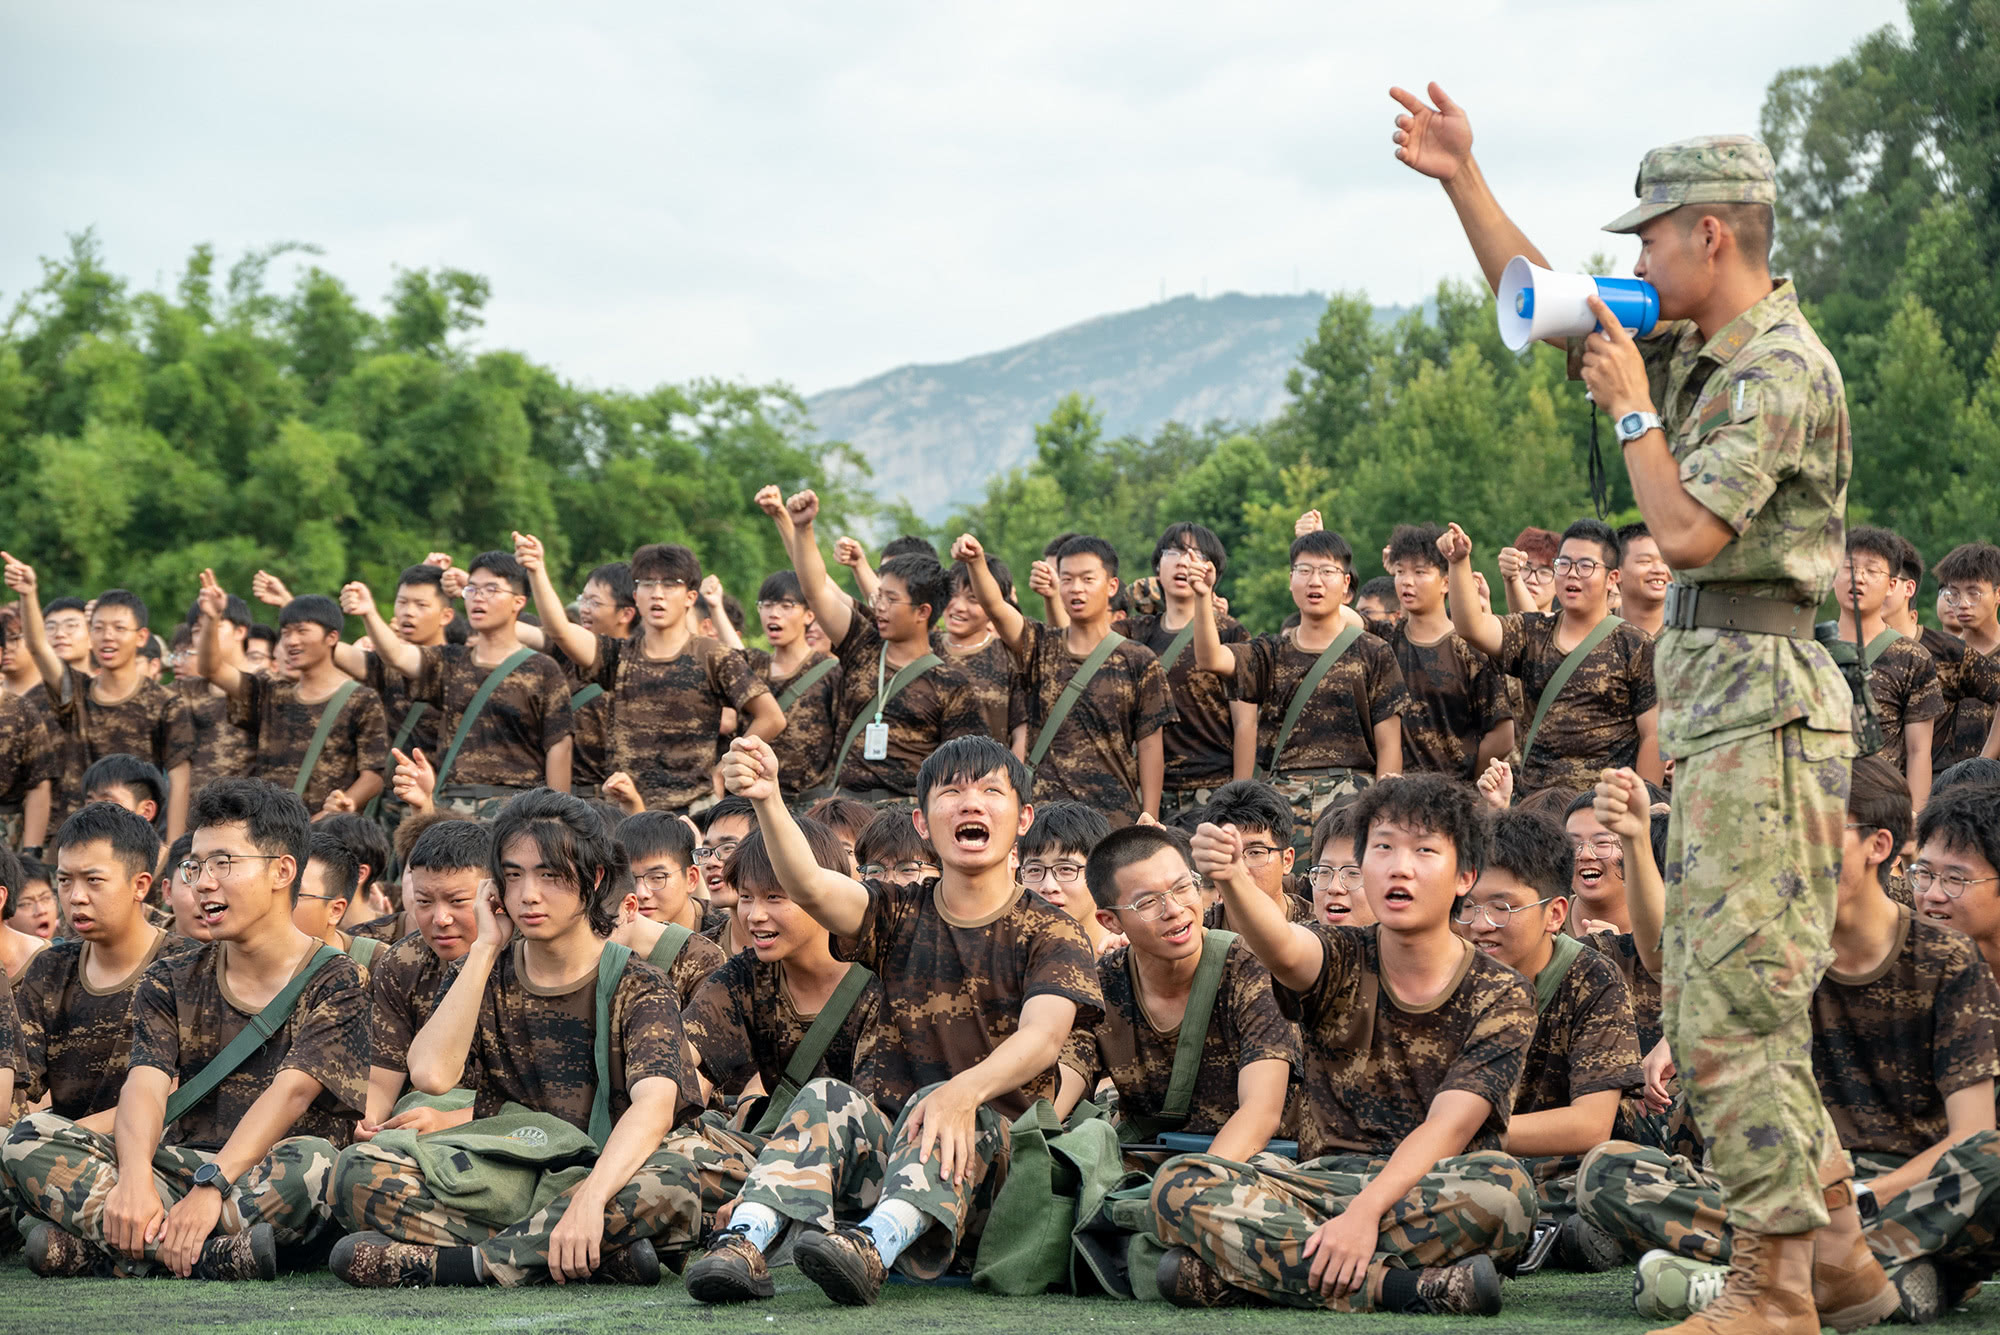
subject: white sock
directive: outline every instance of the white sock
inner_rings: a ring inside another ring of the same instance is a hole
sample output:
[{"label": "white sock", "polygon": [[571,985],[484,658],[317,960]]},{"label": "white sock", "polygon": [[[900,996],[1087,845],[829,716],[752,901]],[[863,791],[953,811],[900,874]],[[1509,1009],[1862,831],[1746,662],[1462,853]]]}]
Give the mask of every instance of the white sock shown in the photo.
[{"label": "white sock", "polygon": [[784,1227],[784,1220],[769,1206],[759,1203],[740,1201],[730,1216],[728,1231],[744,1233],[760,1252],[766,1251]]},{"label": "white sock", "polygon": [[917,1207],[903,1200],[891,1199],[881,1201],[873,1212],[860,1225],[871,1233],[885,1271],[891,1267],[904,1251],[928,1229],[928,1221]]}]

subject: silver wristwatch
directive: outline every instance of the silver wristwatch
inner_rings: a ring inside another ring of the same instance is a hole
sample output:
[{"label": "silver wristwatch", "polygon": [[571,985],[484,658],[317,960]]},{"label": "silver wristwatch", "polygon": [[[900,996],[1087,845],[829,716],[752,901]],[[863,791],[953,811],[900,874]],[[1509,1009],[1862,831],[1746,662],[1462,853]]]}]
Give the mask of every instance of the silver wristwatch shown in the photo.
[{"label": "silver wristwatch", "polygon": [[1616,424],[1616,433],[1621,444],[1628,444],[1652,430],[1659,429],[1663,431],[1662,421],[1656,413],[1648,412],[1633,412],[1620,417]]}]

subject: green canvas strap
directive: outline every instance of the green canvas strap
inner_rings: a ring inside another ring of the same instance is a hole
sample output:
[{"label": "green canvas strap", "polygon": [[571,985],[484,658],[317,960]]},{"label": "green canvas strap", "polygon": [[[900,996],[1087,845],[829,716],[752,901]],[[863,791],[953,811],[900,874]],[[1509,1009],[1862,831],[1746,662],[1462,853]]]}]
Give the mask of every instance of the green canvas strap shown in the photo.
[{"label": "green canvas strap", "polygon": [[1159,656],[1159,662],[1163,672],[1169,671],[1191,644],[1196,623],[1191,619],[1188,625],[1182,628]]},{"label": "green canvas strap", "polygon": [[1161,1117],[1179,1124],[1187,1120],[1200,1071],[1202,1055],[1229,950],[1237,938],[1234,933],[1218,929],[1207,929],[1204,933],[1203,949],[1181,1024],[1169,1086],[1161,1110]]},{"label": "green canvas strap", "polygon": [[1542,692],[1521,753],[1524,768],[1549,710],[1582,662],[1616,629],[1625,624],[1622,618],[1608,613],[1564,659]]},{"label": "green canvas strap", "polygon": [[[868,723],[881,718],[883,712],[904,688],[944,661],[936,653],[927,653],[897,671],[884,688],[879,686],[876,698],[856,716],[843,740],[833,773],[827,785],[828,792],[836,790],[848,754]],[[878,663],[878,679],[886,664],[886,649],[883,657]]]},{"label": "green canvas strap", "polygon": [[790,684],[778,697],[778,704],[782,712],[788,712],[806,692],[826,677],[837,665],[837,660],[830,655],[809,668]]},{"label": "green canvas strap", "polygon": [[647,957],[647,963],[664,971],[671,971],[687,943],[694,935],[693,929],[676,923],[668,923]]},{"label": "green canvas strap", "polygon": [[442,791],[457,756],[477,719],[500,684],[530,657],[536,652],[525,647],[516,651],[491,670],[467,706],[447,752],[435,772],[436,791]]},{"label": "green canvas strap", "polygon": [[170,1125],[205,1098],[224,1080],[271,1040],[290,1018],[303,991],[317,973],[341,953],[330,946],[321,945],[302,970],[259,1011],[229,1043],[190,1080],[183,1083],[166,1102],[163,1124]]},{"label": "green canvas strap", "polygon": [[315,732],[311,738],[295,780],[294,793],[302,798],[307,791],[311,775],[321,756],[335,724],[344,706],[360,684],[350,679],[341,683],[325,702]]},{"label": "green canvas strap", "polygon": [[1882,652],[1894,641],[1903,638],[1902,633],[1892,627],[1887,627],[1865,645],[1863,662],[1870,671]]},{"label": "green canvas strap", "polygon": [[[427,704],[420,702],[412,702],[407,709],[392,742],[392,751],[404,749],[420,718],[429,708]],[[383,794],[393,792],[393,779],[396,769],[395,755],[391,754],[384,775]],[[383,795],[379,794],[369,804],[364,813],[369,819],[377,819],[382,805]]]},{"label": "green canvas strap", "polygon": [[604,694],[604,687],[600,684],[593,682],[582,687],[572,694],[570,702],[573,711],[587,705]]},{"label": "green canvas strap", "polygon": [[1267,781],[1275,780],[1279,770],[1279,760],[1306,705],[1330,669],[1365,632],[1360,625],[1348,625],[1330,642],[1311,666],[1293,694],[1277,735],[1265,777]]},{"label": "green canvas strap", "polygon": [[1542,1014],[1552,1002],[1567,974],[1585,947],[1582,942],[1566,933],[1558,933],[1554,938],[1554,951],[1550,961],[1534,980],[1537,1015]]},{"label": "green canvas strap", "polygon": [[588,1133],[601,1151],[611,1134],[610,1095],[611,1009],[616,990],[631,956],[631,949],[615,942],[606,944],[600,957],[595,996],[594,1063],[596,1077]]},{"label": "green canvas strap", "polygon": [[372,938],[356,936],[351,939],[346,954],[364,969],[370,967],[374,958],[383,947],[384,943]]},{"label": "green canvas strap", "polygon": [[1038,734],[1027,758],[1027,766],[1032,773],[1046,755],[1059,729],[1094,676],[1117,647],[1126,642],[1126,637],[1114,630],[1108,632],[1084,659],[1063,689],[1051,712]]},{"label": "green canvas strap", "polygon": [[394,748],[399,750],[405,747],[422,715],[428,711],[429,705],[424,702],[413,702],[407,709],[403,720],[396,733],[392,744]]},{"label": "green canvas strap", "polygon": [[785,1068],[777,1090],[773,1092],[754,1130],[757,1135],[768,1136],[773,1133],[799,1091],[807,1083],[875,975],[863,966],[856,964],[850,967],[795,1048]]}]

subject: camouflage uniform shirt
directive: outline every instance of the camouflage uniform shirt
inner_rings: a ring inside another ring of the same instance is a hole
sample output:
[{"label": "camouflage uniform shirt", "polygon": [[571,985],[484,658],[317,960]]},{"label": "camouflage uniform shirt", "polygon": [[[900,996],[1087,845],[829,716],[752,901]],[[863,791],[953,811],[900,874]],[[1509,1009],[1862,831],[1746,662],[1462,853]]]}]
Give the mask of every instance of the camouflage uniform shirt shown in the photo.
[{"label": "camouflage uniform shirt", "polygon": [[961,669],[970,681],[988,731],[996,740],[1008,745],[1014,728],[1026,724],[1029,711],[1028,698],[1013,655],[996,635],[978,649],[966,652],[955,650],[942,630],[932,634],[932,650],[943,659]]},{"label": "camouflage uniform shirt", "polygon": [[[1286,745],[1280,772],[1337,768],[1372,773],[1377,765],[1373,727],[1405,713],[1410,699],[1393,651],[1379,639],[1364,633],[1327,671],[1299,716]],[[1236,659],[1235,698],[1257,705],[1257,760],[1261,772],[1270,772],[1271,752],[1295,691],[1320,655],[1297,647],[1294,629],[1277,634],[1263,634],[1229,648]]]},{"label": "camouflage uniform shirt", "polygon": [[[1075,800],[1094,807],[1116,826],[1131,823],[1142,809],[1137,744],[1174,721],[1175,710],[1168,680],[1151,651],[1128,639],[1111,652],[1075,699],[1035,772],[1035,801]],[[1068,650],[1065,631],[1027,619],[1019,658],[1029,698],[1028,737],[1030,751],[1085,657]]]},{"label": "camouflage uniform shirt", "polygon": [[21,697],[0,688],[0,810],[15,811],[21,808],[31,790],[43,781],[57,779],[60,769],[60,757],[50,730],[41,711]]},{"label": "camouflage uniform shirt", "polygon": [[[779,965],[762,963],[748,950],[732,958],[702,981],[685,1015],[688,1034],[700,1056],[703,1073],[720,1092],[736,1095],[756,1076],[767,1093],[776,1091],[794,1052],[819,1014],[799,1011]],[[883,994],[879,980],[872,980],[863,990],[810,1076],[828,1077],[852,1084],[861,1057],[879,1026]]]},{"label": "camouflage uniform shirt", "polygon": [[[251,775],[287,789],[293,787],[327,703],[302,701],[295,683],[253,674],[242,675],[243,695],[230,701],[229,721],[246,732],[256,750]],[[350,787],[364,773],[383,771],[388,761],[387,719],[379,695],[358,684],[343,705],[302,795],[309,811],[319,812],[330,793]]]},{"label": "camouflage uniform shirt", "polygon": [[[1310,900],[1288,891],[1283,898],[1287,921],[1295,923],[1311,923],[1314,919],[1313,907]],[[1227,900],[1219,898],[1204,911],[1202,920],[1204,928],[1235,931],[1228,921]]]},{"label": "camouflage uniform shirt", "polygon": [[[1532,755],[1524,757],[1516,790],[1527,793],[1554,786],[1592,788],[1601,769],[1633,766],[1639,756],[1640,740],[1637,718],[1658,704],[1654,681],[1652,640],[1634,625],[1623,623],[1606,636],[1579,665],[1545,715]],[[1497,670],[1520,678],[1530,708],[1519,739],[1523,745],[1544,691],[1568,655],[1556,644],[1558,613],[1516,613],[1501,618],[1502,644],[1492,661]]]},{"label": "camouflage uniform shirt", "polygon": [[671,659],[655,659],[645,653],[642,637],[620,639],[597,636],[597,661],[591,677],[612,699],[608,769],[629,773],[649,809],[678,810],[710,795],[709,771],[713,768],[724,708],[744,709],[753,699],[771,693],[742,653],[728,649],[716,640],[695,636]]},{"label": "camouflage uniform shirt", "polygon": [[[373,651],[366,653],[363,683],[376,692],[383,704],[393,744],[408,720],[408,712],[416,702],[411,696],[411,682]],[[417,718],[399,747],[407,755],[420,748],[433,766],[440,763],[451,734],[440,735],[441,710],[427,704],[423,713]]]},{"label": "camouflage uniform shirt", "polygon": [[[547,752],[572,734],[569,682],[552,658],[535,652],[503,680],[489,698],[467,736],[449,774],[442,776],[442,786],[475,785],[527,790],[546,783]],[[426,703],[438,713],[437,727],[447,746],[457,732],[461,718],[494,666],[475,663],[472,645],[447,645],[423,647],[421,667],[410,688],[411,701]],[[441,753],[432,763],[442,765]]]},{"label": "camouflage uniform shirt", "polygon": [[[781,787],[788,798],[821,786],[830,772],[842,687],[842,672],[836,660],[831,670],[798,695],[785,710],[786,727],[770,744],[779,762]],[[774,657],[765,650],[747,650],[744,657],[772,695],[778,698],[830,656],[815,650],[794,674],[781,678],[774,676]]]},{"label": "camouflage uniform shirt", "polygon": [[230,698],[212,689],[206,680],[196,676],[176,676],[173,686],[189,706],[196,739],[191,768],[190,787],[196,791],[217,778],[245,776],[252,773],[254,745],[248,734],[230,720]]},{"label": "camouflage uniform shirt", "polygon": [[14,990],[25,1050],[25,1064],[17,1069],[16,1092],[32,1103],[49,1094],[51,1112],[75,1120],[116,1105],[126,1076],[133,1037],[133,1000],[141,977],[157,959],[196,949],[196,942],[162,931],[144,961],[120,986],[97,991],[83,981],[83,962],[90,943],[80,940],[62,940],[37,953]]},{"label": "camouflage uniform shirt", "polygon": [[432,1017],[440,1002],[451,968],[425,942],[420,933],[411,932],[377,952],[369,976],[370,1008],[370,1066],[407,1073],[408,1050],[415,1036]]},{"label": "camouflage uniform shirt", "polygon": [[1467,780],[1477,780],[1479,746],[1488,732],[1513,718],[1507,690],[1508,677],[1454,631],[1427,645],[1411,640],[1406,619],[1393,624],[1371,623],[1371,631],[1390,644],[1409,695],[1409,704],[1402,716],[1404,773],[1431,772]]},{"label": "camouflage uniform shirt", "polygon": [[1611,1090],[1636,1091],[1644,1085],[1640,1051],[1632,1009],[1623,979],[1610,961],[1593,949],[1579,950],[1548,1006],[1540,1012],[1514,1107],[1516,1114],[1566,1107],[1579,1097]]},{"label": "camouflage uniform shirt", "polygon": [[1906,768],[1904,733],[1909,724],[1941,719],[1948,709],[1941,689],[1937,667],[1929,652],[1916,642],[1900,635],[1886,644],[1875,659],[1870,675],[1870,687],[1885,742],[1881,754],[1901,769]]},{"label": "camouflage uniform shirt", "polygon": [[[218,1151],[280,1072],[299,1069],[323,1088],[286,1134],[324,1138],[338,1148],[349,1143],[354,1123],[364,1111],[367,1076],[366,994],[357,964],[340,954],[316,972],[278,1033],[165,1131],[163,1144]],[[193,1079],[263,1008],[238,1006],[221,974],[222,944],[211,942],[157,959],[140,978],[132,1003],[133,1025],[130,1065],[156,1067],[185,1082]]]},{"label": "camouflage uniform shirt", "polygon": [[[1230,682],[1198,668],[1191,640],[1166,670],[1176,715],[1165,731],[1165,790],[1218,787],[1232,780],[1234,761]],[[1167,652],[1179,632],[1166,627],[1163,615],[1138,615],[1128,618],[1126,635],[1160,657]],[[1224,644],[1243,643],[1249,638],[1247,630],[1231,616],[1217,615],[1218,635]]]},{"label": "camouflage uniform shirt", "polygon": [[[1465,1090],[1489,1102],[1491,1111],[1461,1152],[1499,1151],[1535,1032],[1534,995],[1525,978],[1467,945],[1454,987],[1423,1010],[1402,1005],[1381,975],[1376,927],[1333,927],[1315,923],[1310,928],[1321,939],[1324,955],[1321,972],[1310,989],[1300,994],[1274,982],[1277,1001],[1300,1023],[1304,1054],[1299,1130],[1300,1163],[1332,1154],[1359,1154],[1385,1158],[1426,1119],[1432,1099],[1443,1090]],[[1365,1004],[1370,990],[1377,992],[1373,1006]]]},{"label": "camouflage uniform shirt", "polygon": [[[937,877],[905,888],[874,880],[864,882],[870,901],[856,936],[833,938],[834,957],[866,965],[884,982],[884,1035],[861,1062],[856,1086],[892,1117],[916,1091],[971,1069],[1018,1029],[1021,1009],[1029,998],[1044,995],[1062,996],[1077,1004],[1075,1027],[1092,1027],[1103,1013],[1095,959],[1080,925],[1024,888],[998,912],[978,922],[955,920],[947,913]],[[1054,1098],[1057,1083],[1054,1064],[1016,1089],[1001,1093],[990,1104],[1009,1120],[1024,1112],[1037,1098]]]},{"label": "camouflage uniform shirt", "polygon": [[684,1011],[703,982],[725,963],[724,952],[715,940],[698,931],[689,937],[668,964],[662,964],[658,956],[666,945],[666,937],[662,937],[647,957],[648,961],[668,974],[678,1004]]},{"label": "camouflage uniform shirt", "polygon": [[[977,691],[965,670],[948,659],[905,685],[883,712],[883,720],[889,729],[886,758],[877,762],[864,758],[864,740],[858,732],[843,765],[837,752],[850,729],[875,698],[884,645],[872,621],[857,613],[836,651],[842,666],[841,699],[835,731],[835,752],[828,776],[839,769],[841,787],[852,792],[888,791],[903,797],[914,797],[916,776],[923,761],[942,743],[960,736],[988,734]],[[895,678],[895,668],[882,674],[882,687]]]},{"label": "camouflage uniform shirt", "polygon": [[1642,1057],[1654,1049],[1663,1036],[1661,984],[1646,968],[1638,953],[1633,934],[1603,929],[1581,938],[1613,964],[1622,976],[1626,985],[1628,1003],[1632,1009]]},{"label": "camouflage uniform shirt", "polygon": [[55,696],[52,708],[57,727],[77,744],[63,748],[64,770],[52,806],[50,830],[58,829],[61,821],[84,803],[83,776],[89,765],[107,755],[127,753],[156,765],[164,775],[192,759],[195,747],[194,726],[188,706],[179,694],[142,677],[134,694],[115,704],[102,704],[91,698],[91,680],[67,665],[62,688]]},{"label": "camouflage uniform shirt", "polygon": [[1935,726],[1932,753],[1934,774],[1954,763],[1982,753],[1996,705],[2000,705],[2000,658],[1988,655],[1935,628],[1924,627],[1918,643],[1933,656],[1947,710]]}]

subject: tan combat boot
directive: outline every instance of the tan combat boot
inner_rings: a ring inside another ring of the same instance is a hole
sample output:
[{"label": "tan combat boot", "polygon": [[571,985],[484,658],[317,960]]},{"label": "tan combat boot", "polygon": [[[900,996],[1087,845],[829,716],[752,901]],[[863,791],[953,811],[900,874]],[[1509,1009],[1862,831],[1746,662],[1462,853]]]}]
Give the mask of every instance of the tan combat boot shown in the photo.
[{"label": "tan combat boot", "polygon": [[1898,1293],[1866,1243],[1850,1182],[1843,1181],[1824,1190],[1824,1201],[1832,1222],[1813,1233],[1812,1294],[1822,1322],[1844,1335],[1869,1327],[1896,1313],[1900,1304]]},{"label": "tan combat boot", "polygon": [[1820,1322],[1810,1294],[1812,1275],[1813,1234],[1779,1235],[1756,1234],[1738,1230],[1733,1233],[1730,1269],[1721,1294],[1712,1304],[1681,1323],[1653,1335],[1820,1335]]}]

